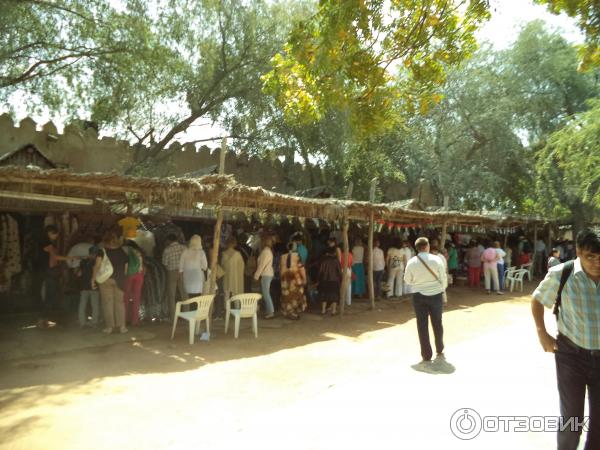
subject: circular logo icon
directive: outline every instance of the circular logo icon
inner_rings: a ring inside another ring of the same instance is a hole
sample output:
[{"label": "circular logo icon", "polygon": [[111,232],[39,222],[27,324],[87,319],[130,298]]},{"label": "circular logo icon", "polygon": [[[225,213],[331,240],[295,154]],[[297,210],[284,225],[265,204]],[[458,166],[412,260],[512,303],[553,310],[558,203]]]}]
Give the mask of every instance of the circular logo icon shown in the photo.
[{"label": "circular logo icon", "polygon": [[480,415],[475,410],[468,408],[461,408],[452,415],[450,422],[450,428],[453,434],[458,438],[462,440],[471,440],[478,436],[482,429],[482,420]]}]

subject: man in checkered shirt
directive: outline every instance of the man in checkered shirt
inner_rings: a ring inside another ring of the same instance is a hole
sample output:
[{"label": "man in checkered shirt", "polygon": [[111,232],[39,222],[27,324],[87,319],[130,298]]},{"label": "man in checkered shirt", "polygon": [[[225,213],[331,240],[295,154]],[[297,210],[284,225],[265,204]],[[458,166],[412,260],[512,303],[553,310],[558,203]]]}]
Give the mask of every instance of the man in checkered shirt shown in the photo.
[{"label": "man in checkered shirt", "polygon": [[187,294],[184,289],[182,279],[179,272],[181,256],[186,247],[178,242],[177,236],[174,234],[167,235],[167,244],[163,252],[162,258],[162,262],[167,270],[167,297],[168,301],[170,318],[173,319],[175,312],[175,303],[177,290],[179,290],[181,300],[187,300]]},{"label": "man in checkered shirt", "polygon": [[[600,449],[600,238],[596,232],[585,230],[578,234],[576,245],[576,257],[572,272],[563,288],[558,320],[558,335],[556,339],[547,333],[544,321],[544,306],[550,308],[554,305],[558,292],[564,263],[550,268],[545,278],[533,293],[532,310],[540,343],[545,352],[555,352],[558,391],[559,391],[561,415],[565,424],[571,419],[571,424],[583,423],[585,397],[587,388],[589,403],[589,413],[588,432],[585,450]],[[559,450],[576,450],[580,439],[581,430],[566,426],[564,430],[559,430],[557,438]]]}]

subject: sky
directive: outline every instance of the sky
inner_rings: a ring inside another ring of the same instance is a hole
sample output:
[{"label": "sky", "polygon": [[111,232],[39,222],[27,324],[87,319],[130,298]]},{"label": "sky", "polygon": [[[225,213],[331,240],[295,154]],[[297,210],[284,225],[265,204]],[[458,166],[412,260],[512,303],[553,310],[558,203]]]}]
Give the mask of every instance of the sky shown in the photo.
[{"label": "sky", "polygon": [[[507,48],[516,39],[520,26],[532,20],[541,19],[558,30],[569,40],[573,42],[581,42],[583,39],[573,19],[566,16],[556,16],[549,13],[544,6],[534,4],[529,0],[491,0],[492,12],[492,19],[484,25],[477,35],[479,41],[487,40],[492,43],[495,48],[500,49]],[[177,136],[180,141],[184,141],[212,138],[218,138],[224,134],[224,130],[217,126],[191,127],[185,136]],[[50,116],[38,115],[30,115],[40,126],[50,120]],[[26,110],[17,107],[17,121],[27,116]],[[54,122],[61,132],[64,125],[61,121],[54,118]],[[23,105],[25,101],[19,101]]]},{"label": "sky", "polygon": [[582,42],[583,38],[574,20],[565,15],[557,16],[549,13],[545,6],[535,4],[529,0],[491,0],[492,12],[492,17],[490,21],[486,23],[478,33],[478,39],[491,41],[495,48],[500,49],[507,48],[516,38],[520,27],[528,22],[538,19],[542,19],[552,27],[558,29],[569,41],[578,42]]}]

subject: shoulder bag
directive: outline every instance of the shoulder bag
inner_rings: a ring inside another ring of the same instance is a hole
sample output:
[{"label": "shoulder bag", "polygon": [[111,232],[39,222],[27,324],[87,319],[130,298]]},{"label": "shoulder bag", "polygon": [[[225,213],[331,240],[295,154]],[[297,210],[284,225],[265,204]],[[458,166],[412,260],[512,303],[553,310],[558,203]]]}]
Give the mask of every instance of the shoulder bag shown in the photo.
[{"label": "shoulder bag", "polygon": [[419,260],[427,269],[442,286],[443,290],[442,296],[443,300],[443,303],[446,304],[447,302],[447,297],[445,289],[440,279],[437,275],[428,265],[418,254],[416,255]]},{"label": "shoulder bag", "polygon": [[111,262],[107,255],[105,250],[103,250],[103,255],[100,266],[95,279],[97,283],[101,284],[108,280],[112,275],[114,270]]}]

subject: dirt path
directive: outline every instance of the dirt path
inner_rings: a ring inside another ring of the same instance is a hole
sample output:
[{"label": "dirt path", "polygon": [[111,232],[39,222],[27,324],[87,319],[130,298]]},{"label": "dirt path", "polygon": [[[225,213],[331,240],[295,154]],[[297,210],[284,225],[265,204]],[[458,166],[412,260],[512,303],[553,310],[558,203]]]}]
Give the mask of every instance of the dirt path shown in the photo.
[{"label": "dirt path", "polygon": [[470,442],[457,439],[450,431],[450,416],[460,408],[472,408],[484,416],[557,415],[553,359],[539,350],[530,317],[528,297],[492,297],[458,288],[450,293],[450,307],[444,316],[447,363],[440,374],[423,373],[411,367],[420,361],[414,316],[408,301],[382,305],[379,311],[349,315],[343,319],[302,320],[279,329],[260,328],[257,340],[245,329],[237,341],[219,331],[223,322],[216,324],[218,334],[215,340],[188,345],[183,327],[172,344],[167,326],[154,327],[155,339],[67,352],[52,356],[3,362],[0,372],[0,447],[14,449],[173,449],[178,448],[231,449],[238,445],[248,448],[323,449],[409,448],[480,449],[546,449],[554,447],[554,433],[482,433]]}]

